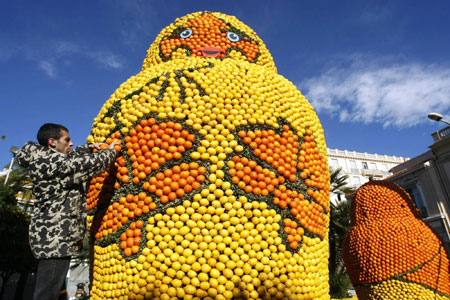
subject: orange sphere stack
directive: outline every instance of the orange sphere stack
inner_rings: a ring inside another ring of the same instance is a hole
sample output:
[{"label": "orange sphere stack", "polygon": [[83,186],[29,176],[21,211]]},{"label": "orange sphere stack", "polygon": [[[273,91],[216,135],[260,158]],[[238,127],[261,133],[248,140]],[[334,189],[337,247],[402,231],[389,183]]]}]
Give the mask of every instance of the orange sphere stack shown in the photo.
[{"label": "orange sphere stack", "polygon": [[436,299],[433,297],[450,297],[449,259],[443,243],[430,227],[420,219],[418,212],[410,196],[399,186],[388,181],[372,181],[359,188],[353,201],[351,213],[351,227],[346,236],[343,248],[343,255],[348,274],[358,293],[358,297],[364,299],[405,299],[405,293],[412,295],[413,299]]}]

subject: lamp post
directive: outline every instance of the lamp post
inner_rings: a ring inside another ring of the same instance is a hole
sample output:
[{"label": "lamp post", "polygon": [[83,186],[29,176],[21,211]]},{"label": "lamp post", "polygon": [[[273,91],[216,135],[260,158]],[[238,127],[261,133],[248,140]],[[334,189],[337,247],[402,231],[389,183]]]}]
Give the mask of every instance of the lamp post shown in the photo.
[{"label": "lamp post", "polygon": [[14,155],[13,156],[10,163],[7,174],[4,184],[6,185],[7,182],[11,171],[12,170],[12,166],[15,158],[15,155],[18,151],[20,149],[14,146],[11,146],[10,148],[10,152]]},{"label": "lamp post", "polygon": [[443,115],[438,113],[429,113],[428,116],[428,118],[434,121],[440,122],[439,121],[444,123],[448,125],[450,125],[450,122],[449,122],[445,120],[443,120]]}]

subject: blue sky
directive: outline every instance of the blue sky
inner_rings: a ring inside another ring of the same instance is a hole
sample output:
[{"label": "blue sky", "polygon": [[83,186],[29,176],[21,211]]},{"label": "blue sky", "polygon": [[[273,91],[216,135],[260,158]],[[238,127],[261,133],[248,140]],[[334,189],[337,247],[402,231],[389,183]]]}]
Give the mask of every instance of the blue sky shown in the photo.
[{"label": "blue sky", "polygon": [[176,18],[195,11],[208,10],[234,15],[254,29],[266,44],[273,56],[279,73],[295,84],[315,107],[324,128],[328,148],[410,157],[425,152],[432,143],[431,133],[443,128],[445,124],[427,120],[428,112],[437,111],[450,121],[450,1],[411,1],[323,1],[280,1],[177,1],[128,0],[74,1],[18,0],[3,2],[0,14],[0,87],[1,102],[0,135],[7,136],[0,144],[0,168],[9,163],[11,156],[9,149],[11,145],[21,146],[28,140],[36,140],[36,133],[41,124],[48,122],[60,123],[67,126],[76,145],[82,144],[89,133],[93,119],[108,98],[123,81],[139,72],[147,49],[161,30]]}]

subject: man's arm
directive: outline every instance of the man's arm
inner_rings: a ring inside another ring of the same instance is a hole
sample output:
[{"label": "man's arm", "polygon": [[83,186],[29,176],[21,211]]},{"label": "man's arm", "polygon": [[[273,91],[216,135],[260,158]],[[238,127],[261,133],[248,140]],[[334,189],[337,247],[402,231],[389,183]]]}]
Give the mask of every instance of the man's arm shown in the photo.
[{"label": "man's arm", "polygon": [[42,149],[44,147],[33,142],[27,142],[15,155],[15,157],[19,165],[22,167],[28,168],[29,165],[32,158],[32,153],[38,151],[38,149]]},{"label": "man's arm", "polygon": [[117,156],[117,152],[113,148],[113,144],[110,149],[101,150],[93,153],[83,152],[72,155],[69,156],[63,163],[60,170],[65,180],[63,181],[70,185],[77,184],[85,182],[91,178],[94,177],[103,172],[111,166]]},{"label": "man's arm", "polygon": [[71,155],[86,153],[91,153],[92,151],[91,145],[86,143],[81,145],[71,150],[72,151],[68,154]]},{"label": "man's arm", "polygon": [[84,153],[90,153],[95,149],[99,150],[108,148],[111,149],[117,144],[121,144],[117,142],[114,142],[112,146],[109,145],[105,143],[94,143],[90,144],[86,143],[77,147],[72,150],[71,151],[69,155],[79,154]]}]

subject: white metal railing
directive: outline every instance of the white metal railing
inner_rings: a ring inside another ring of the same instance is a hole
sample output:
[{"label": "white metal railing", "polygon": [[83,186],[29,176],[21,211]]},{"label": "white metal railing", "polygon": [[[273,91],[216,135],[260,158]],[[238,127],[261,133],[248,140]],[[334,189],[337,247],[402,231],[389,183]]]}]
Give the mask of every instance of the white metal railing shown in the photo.
[{"label": "white metal railing", "polygon": [[393,163],[401,163],[407,160],[407,158],[395,156],[382,155],[374,154],[364,153],[353,151],[342,150],[336,149],[327,149],[327,152],[330,157],[333,157],[334,155],[343,157],[347,158],[351,158],[367,160],[373,160],[380,161],[380,160]]},{"label": "white metal railing", "polygon": [[362,175],[366,176],[370,176],[383,177],[385,175],[390,174],[388,173],[380,170],[374,169],[363,169],[362,171]]},{"label": "white metal railing", "polygon": [[436,142],[445,138],[448,136],[450,136],[450,126],[443,129],[432,134],[433,140]]}]

